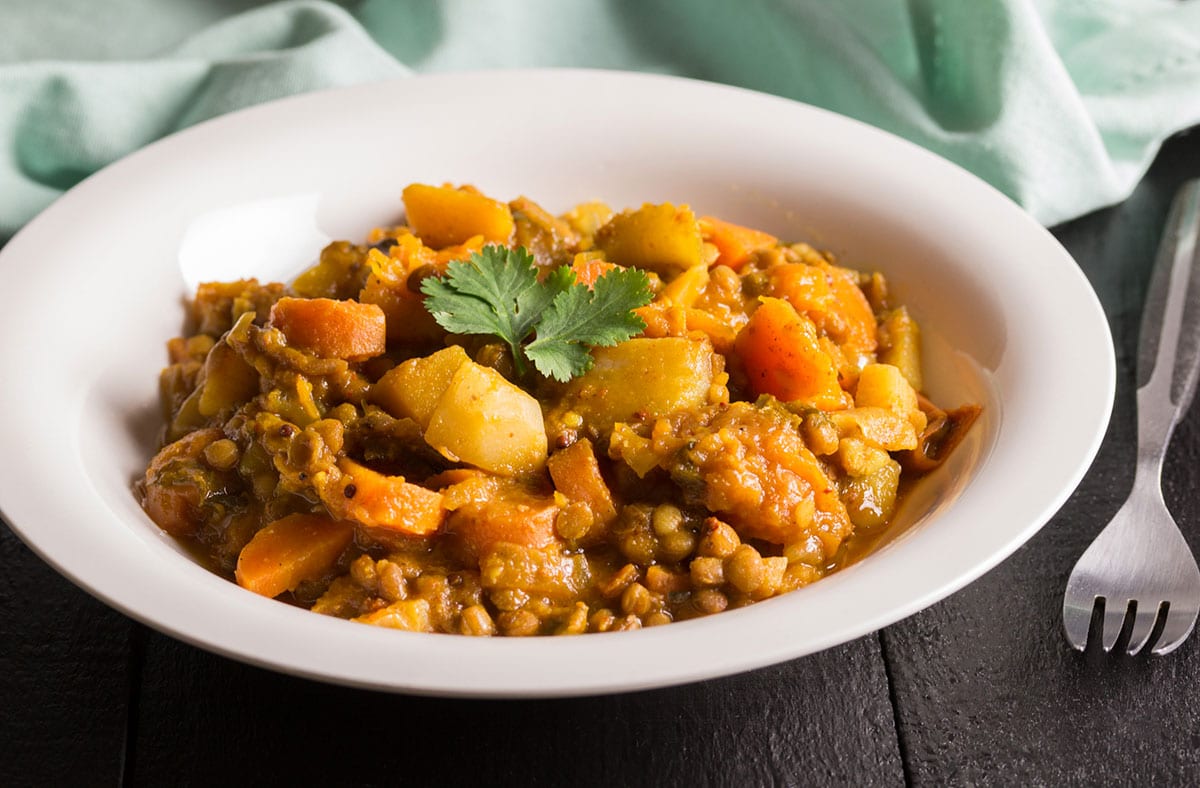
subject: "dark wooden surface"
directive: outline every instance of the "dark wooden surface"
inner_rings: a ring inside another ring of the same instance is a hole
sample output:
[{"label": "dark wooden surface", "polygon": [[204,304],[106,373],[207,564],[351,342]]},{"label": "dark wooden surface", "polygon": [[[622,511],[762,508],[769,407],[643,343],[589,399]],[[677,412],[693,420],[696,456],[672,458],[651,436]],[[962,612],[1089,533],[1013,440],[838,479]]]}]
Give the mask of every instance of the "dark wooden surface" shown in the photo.
[{"label": "dark wooden surface", "polygon": [[[1063,510],[1023,549],[967,589],[884,631],[820,654],[735,677],[638,694],[569,700],[483,702],[403,697],[339,688],[263,671],[194,649],[133,623],[76,589],[37,559],[7,528],[0,528],[0,785],[514,784],[519,785],[990,785],[1200,785],[1200,635],[1164,659],[1071,652],[1060,633],[1060,595],[1073,563],[1118,507],[1132,481],[1134,428],[1132,368],[1142,293],[1171,194],[1185,178],[1200,177],[1200,132],[1170,140],[1130,201],[1054,229],[1098,289],[1116,338],[1119,372],[1115,414],[1097,462]],[[1200,549],[1200,408],[1193,408],[1173,443],[1165,480],[1167,501],[1192,545]]]}]

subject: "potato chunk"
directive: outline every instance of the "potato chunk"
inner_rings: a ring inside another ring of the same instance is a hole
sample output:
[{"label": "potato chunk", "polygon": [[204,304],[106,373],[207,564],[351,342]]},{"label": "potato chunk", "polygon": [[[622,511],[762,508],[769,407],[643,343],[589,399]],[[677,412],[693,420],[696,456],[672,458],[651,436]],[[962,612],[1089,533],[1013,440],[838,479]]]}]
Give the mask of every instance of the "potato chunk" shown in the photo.
[{"label": "potato chunk", "polygon": [[582,416],[585,423],[603,432],[610,430],[614,423],[640,418],[654,418],[705,404],[713,382],[712,347],[708,341],[677,337],[647,338],[633,338],[616,346],[593,349],[595,364],[587,373],[571,381],[563,398],[566,407]]},{"label": "potato chunk", "polygon": [[901,369],[891,365],[878,363],[865,366],[861,371],[855,396],[855,406],[861,408],[877,407],[892,411],[908,420],[918,434],[926,427],[926,416],[920,408],[918,395],[909,383]]},{"label": "potato chunk", "polygon": [[614,217],[595,234],[595,245],[604,252],[606,259],[624,266],[638,267],[663,274],[673,274],[704,263],[702,251],[703,242],[700,225],[694,213],[686,206],[675,207],[671,202],[658,205],[647,204],[636,210],[623,212]]},{"label": "potato chunk", "polygon": [[389,371],[371,387],[370,398],[396,418],[410,418],[424,429],[428,427],[432,415],[458,369],[471,360],[461,346],[453,345],[426,357],[410,359]]},{"label": "potato chunk", "polygon": [[488,242],[507,243],[513,234],[515,226],[511,210],[507,205],[470,190],[457,189],[447,186],[439,187],[422,184],[412,184],[402,191],[409,224],[420,239],[429,247],[437,249],[463,243],[475,236],[482,236]]},{"label": "potato chunk", "polygon": [[507,380],[494,369],[468,361],[458,367],[429,418],[424,438],[434,448],[449,459],[465,462],[492,473],[514,475],[536,471],[545,466],[548,449],[542,410],[537,400]]}]

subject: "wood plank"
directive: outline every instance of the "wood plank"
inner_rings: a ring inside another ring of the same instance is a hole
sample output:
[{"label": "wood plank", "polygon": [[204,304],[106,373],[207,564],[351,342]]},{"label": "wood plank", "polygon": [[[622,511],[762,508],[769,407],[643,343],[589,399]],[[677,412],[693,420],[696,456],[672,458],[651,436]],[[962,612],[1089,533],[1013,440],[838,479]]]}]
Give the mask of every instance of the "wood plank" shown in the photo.
[{"label": "wood plank", "polygon": [[813,784],[897,785],[903,781],[892,712],[877,639],[872,636],[810,658],[717,681],[634,694],[566,700],[478,701],[407,697],[335,687],[273,673],[214,656],[162,636],[152,635],[148,643],[132,772],[132,785],[194,784],[201,785],[280,783],[353,785],[394,784],[634,785]]},{"label": "wood plank", "polygon": [[121,779],[129,688],[129,644],[133,623],[76,588],[33,554],[4,524],[0,523],[0,672],[0,776],[0,786],[117,784]]},{"label": "wood plank", "polygon": [[[1068,647],[1061,630],[1062,592],[1075,561],[1119,507],[1132,484],[1135,440],[1134,359],[1141,302],[1169,202],[1179,182],[1200,175],[1200,134],[1176,139],[1161,152],[1147,180],[1127,203],[1055,229],[1055,233],[1077,259],[1100,294],[1117,340],[1119,377],[1116,410],[1101,452],[1084,482],[1053,521],[1020,551],[971,587],[885,632],[907,769],[915,785],[995,783],[1013,785],[1108,784],[1195,785],[1200,773],[1200,637],[1194,637],[1170,657],[1156,658],[1079,654]],[[1200,462],[1200,407],[1193,407],[1174,442],[1165,477],[1166,498],[1194,549],[1200,547],[1200,501],[1195,494],[1196,468]]]}]

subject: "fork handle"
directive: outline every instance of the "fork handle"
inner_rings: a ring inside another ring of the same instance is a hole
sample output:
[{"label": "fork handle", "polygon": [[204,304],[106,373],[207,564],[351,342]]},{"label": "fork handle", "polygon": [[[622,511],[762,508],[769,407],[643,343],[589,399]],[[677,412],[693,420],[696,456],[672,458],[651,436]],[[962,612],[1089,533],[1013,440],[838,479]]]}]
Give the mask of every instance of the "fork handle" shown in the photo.
[{"label": "fork handle", "polygon": [[1172,432],[1194,397],[1200,365],[1200,211],[1200,180],[1191,180],[1180,189],[1173,201],[1166,228],[1152,272],[1143,312],[1137,363],[1137,383],[1139,466],[1158,474]]}]

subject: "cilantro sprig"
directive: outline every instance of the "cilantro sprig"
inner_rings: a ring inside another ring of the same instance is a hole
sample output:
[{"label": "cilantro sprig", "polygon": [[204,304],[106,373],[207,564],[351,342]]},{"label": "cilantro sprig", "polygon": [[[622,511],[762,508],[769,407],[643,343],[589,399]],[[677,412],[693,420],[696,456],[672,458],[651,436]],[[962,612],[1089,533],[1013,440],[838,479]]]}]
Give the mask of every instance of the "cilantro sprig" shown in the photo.
[{"label": "cilantro sprig", "polygon": [[541,374],[564,382],[589,370],[593,363],[590,346],[611,346],[626,340],[645,329],[645,323],[633,310],[650,302],[652,296],[647,275],[638,269],[614,268],[595,281],[591,289],[577,281],[573,271],[565,266],[554,269],[539,282],[532,255],[523,246],[515,249],[490,244],[467,260],[450,262],[443,277],[428,277],[421,284],[426,308],[443,328],[453,333],[495,335],[510,347],[518,376],[526,375],[529,361]]}]

